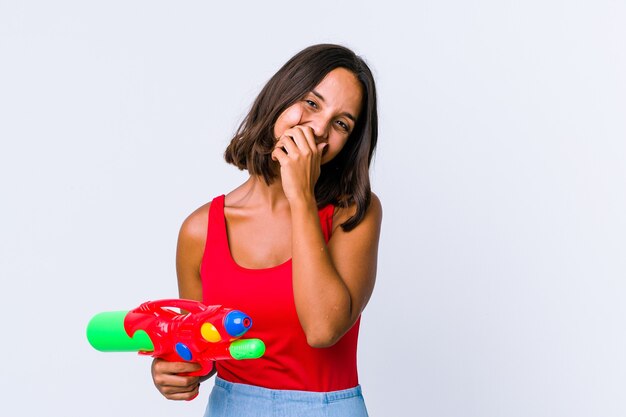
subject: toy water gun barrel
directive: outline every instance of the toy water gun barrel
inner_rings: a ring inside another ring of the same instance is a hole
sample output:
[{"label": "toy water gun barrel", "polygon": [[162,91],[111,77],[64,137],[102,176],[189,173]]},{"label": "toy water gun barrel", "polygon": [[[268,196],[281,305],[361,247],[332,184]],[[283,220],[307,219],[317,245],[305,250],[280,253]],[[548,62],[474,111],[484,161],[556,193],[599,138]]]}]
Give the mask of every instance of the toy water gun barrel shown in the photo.
[{"label": "toy water gun barrel", "polygon": [[96,315],[91,319],[87,327],[87,338],[91,345],[97,350],[105,352],[113,352],[150,351],[154,350],[154,345],[145,331],[141,330],[136,331],[131,339],[128,335],[124,326],[124,320],[129,311],[113,311],[111,312],[103,312]]},{"label": "toy water gun barrel", "polygon": [[265,351],[265,346],[263,342],[259,339],[241,339],[232,342],[228,349],[230,356],[235,359],[254,359],[259,358],[264,355]]}]

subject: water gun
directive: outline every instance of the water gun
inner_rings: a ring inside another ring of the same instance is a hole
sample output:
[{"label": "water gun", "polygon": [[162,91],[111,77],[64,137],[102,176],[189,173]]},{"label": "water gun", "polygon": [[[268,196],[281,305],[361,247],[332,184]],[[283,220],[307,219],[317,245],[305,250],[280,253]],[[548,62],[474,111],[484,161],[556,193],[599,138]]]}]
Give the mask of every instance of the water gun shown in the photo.
[{"label": "water gun", "polygon": [[[130,311],[115,311],[99,313],[92,318],[87,327],[87,339],[96,350],[107,352],[137,351],[143,355],[149,355],[171,361],[185,361],[201,364],[201,370],[185,375],[200,376],[208,374],[213,368],[213,361],[232,359],[253,359],[261,357],[265,352],[265,344],[259,339],[240,339],[252,325],[252,319],[243,312],[219,306],[207,306],[194,300],[178,299],[149,301]],[[187,315],[176,312],[167,307],[179,308],[188,311]]]}]

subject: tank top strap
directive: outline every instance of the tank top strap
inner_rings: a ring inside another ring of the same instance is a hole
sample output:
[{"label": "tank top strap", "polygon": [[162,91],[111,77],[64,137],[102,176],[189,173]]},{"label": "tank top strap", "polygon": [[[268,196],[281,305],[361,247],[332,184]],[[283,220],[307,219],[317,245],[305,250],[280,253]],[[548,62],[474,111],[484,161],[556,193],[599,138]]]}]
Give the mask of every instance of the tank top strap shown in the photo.
[{"label": "tank top strap", "polygon": [[227,242],[225,218],[224,213],[224,205],[225,195],[219,195],[212,200],[210,205],[208,217],[208,226],[205,250],[205,256],[207,256],[207,250],[208,248],[222,259],[228,259],[224,256],[229,256]]}]

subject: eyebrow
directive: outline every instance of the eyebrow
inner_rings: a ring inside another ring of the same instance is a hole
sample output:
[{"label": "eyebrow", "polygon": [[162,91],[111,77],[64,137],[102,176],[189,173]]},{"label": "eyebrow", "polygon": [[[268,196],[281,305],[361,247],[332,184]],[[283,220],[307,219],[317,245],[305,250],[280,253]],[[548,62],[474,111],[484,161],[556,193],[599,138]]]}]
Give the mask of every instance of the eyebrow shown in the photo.
[{"label": "eyebrow", "polygon": [[[340,114],[348,118],[354,122],[355,124],[356,122],[356,118],[351,114],[347,112],[344,112]],[[315,90],[310,91],[323,102],[325,102],[325,100],[323,96],[318,92]]]}]

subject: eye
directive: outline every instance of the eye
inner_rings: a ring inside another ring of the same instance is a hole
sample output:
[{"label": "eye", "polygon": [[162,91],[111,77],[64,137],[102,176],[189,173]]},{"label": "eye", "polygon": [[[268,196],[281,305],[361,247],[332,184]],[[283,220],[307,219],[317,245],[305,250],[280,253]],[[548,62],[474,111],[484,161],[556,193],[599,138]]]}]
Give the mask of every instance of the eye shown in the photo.
[{"label": "eye", "polygon": [[336,123],[340,128],[346,132],[350,131],[349,130],[349,126],[347,124],[340,120],[339,119]]},{"label": "eye", "polygon": [[314,108],[317,109],[318,107],[317,103],[309,99],[305,99],[305,101],[309,106]]}]

